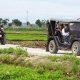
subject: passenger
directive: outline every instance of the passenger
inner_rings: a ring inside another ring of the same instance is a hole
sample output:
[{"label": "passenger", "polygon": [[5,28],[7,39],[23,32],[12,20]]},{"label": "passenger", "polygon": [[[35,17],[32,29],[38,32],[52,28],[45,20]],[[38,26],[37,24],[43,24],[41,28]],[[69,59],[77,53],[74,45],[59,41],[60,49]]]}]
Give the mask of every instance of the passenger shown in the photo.
[{"label": "passenger", "polygon": [[62,34],[63,24],[59,24],[59,26],[56,30],[56,36],[58,36],[61,42],[63,42],[62,39]]},{"label": "passenger", "polygon": [[70,43],[69,32],[70,29],[69,28],[68,24],[65,24],[64,29],[63,27],[62,32],[64,43]]},{"label": "passenger", "polygon": [[62,34],[63,24],[59,24],[59,26],[60,27],[56,28],[56,34],[57,36],[59,32],[60,33]]},{"label": "passenger", "polygon": [[2,24],[1,26],[1,30],[4,31],[4,28]]},{"label": "passenger", "polygon": [[0,33],[2,36],[3,38],[4,34],[4,29],[2,24],[0,27]]}]

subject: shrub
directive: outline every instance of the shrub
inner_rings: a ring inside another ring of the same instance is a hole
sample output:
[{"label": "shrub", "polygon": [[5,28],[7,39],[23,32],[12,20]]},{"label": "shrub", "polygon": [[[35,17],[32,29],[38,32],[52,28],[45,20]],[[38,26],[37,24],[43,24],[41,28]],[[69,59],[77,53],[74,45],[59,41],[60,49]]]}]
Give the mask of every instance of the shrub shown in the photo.
[{"label": "shrub", "polygon": [[20,48],[16,48],[18,49],[15,49],[14,54],[19,55],[17,56],[21,55],[28,56],[28,53]]},{"label": "shrub", "polygon": [[28,56],[28,53],[24,50],[20,48],[15,48],[17,49],[11,48],[7,48],[3,49],[0,49],[0,54],[14,54],[18,56],[20,55],[27,56]]}]

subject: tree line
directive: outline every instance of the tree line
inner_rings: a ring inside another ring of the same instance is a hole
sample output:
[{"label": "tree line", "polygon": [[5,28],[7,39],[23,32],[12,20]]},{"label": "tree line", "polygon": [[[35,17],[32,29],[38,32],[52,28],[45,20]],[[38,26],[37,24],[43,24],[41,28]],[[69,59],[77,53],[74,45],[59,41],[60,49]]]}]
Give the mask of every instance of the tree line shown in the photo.
[{"label": "tree line", "polygon": [[[8,18],[4,19],[0,18],[0,25],[3,24],[1,25],[6,25],[10,27],[13,25],[20,26],[22,26],[22,22],[20,20],[16,19],[12,20],[12,23],[11,21],[10,23]],[[43,20],[37,19],[35,22],[35,24],[41,28],[41,27],[46,25],[46,20],[45,19]],[[26,25],[30,25],[32,24],[28,21],[27,20]]]}]

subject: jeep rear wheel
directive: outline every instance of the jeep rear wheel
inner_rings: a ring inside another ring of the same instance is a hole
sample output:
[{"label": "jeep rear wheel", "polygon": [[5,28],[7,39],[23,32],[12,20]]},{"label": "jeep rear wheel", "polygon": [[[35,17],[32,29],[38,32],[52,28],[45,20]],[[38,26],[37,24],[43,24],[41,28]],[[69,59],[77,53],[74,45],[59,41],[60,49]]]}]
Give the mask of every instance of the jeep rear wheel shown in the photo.
[{"label": "jeep rear wheel", "polygon": [[72,44],[72,53],[74,54],[78,54],[76,55],[80,56],[80,42],[76,41]]},{"label": "jeep rear wheel", "polygon": [[55,40],[51,40],[49,43],[49,52],[52,53],[57,53],[58,49],[54,41]]}]

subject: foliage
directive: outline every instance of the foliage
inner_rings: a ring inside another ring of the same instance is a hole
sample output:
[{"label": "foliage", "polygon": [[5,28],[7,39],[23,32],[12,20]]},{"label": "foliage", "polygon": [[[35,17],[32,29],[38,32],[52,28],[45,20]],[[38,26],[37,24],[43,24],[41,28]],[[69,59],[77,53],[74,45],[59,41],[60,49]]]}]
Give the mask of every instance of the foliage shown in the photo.
[{"label": "foliage", "polygon": [[8,25],[7,24],[9,20],[10,19],[3,19],[2,22],[4,25]]},{"label": "foliage", "polygon": [[44,20],[46,19],[42,20],[41,24],[42,22],[42,26],[46,27],[46,20]]},{"label": "foliage", "polygon": [[11,32],[14,31],[46,31],[46,28],[5,28],[5,31]]},{"label": "foliage", "polygon": [[[45,29],[32,29],[34,30],[30,29],[29,30],[23,29],[11,29],[7,28],[9,29],[5,29],[6,35],[7,40],[11,40],[18,41],[18,40],[21,41],[44,41],[48,38],[46,38],[46,34],[47,34]],[[33,34],[33,38],[32,36]]]},{"label": "foliage", "polygon": [[0,24],[1,24],[3,19],[1,17],[0,20]]},{"label": "foliage", "polygon": [[38,21],[37,19],[35,23],[40,27],[42,26],[41,22],[38,18]]},{"label": "foliage", "polygon": [[[6,34],[6,36],[7,40],[18,41],[45,41],[46,39],[46,35],[38,35],[34,34],[30,35],[32,34]],[[32,38],[32,35],[34,36]]]},{"label": "foliage", "polygon": [[[2,80],[6,80],[4,79],[9,80],[28,80],[26,79],[31,80],[46,80],[44,79],[49,80],[79,80],[80,78],[79,73],[80,75],[80,59],[74,57],[76,56],[72,55],[70,56],[66,55],[57,57],[55,56],[50,57],[49,55],[48,59],[49,57],[49,60],[44,62],[44,60],[42,63],[42,60],[41,61],[40,63],[39,60],[35,67],[34,68],[35,63],[32,62],[34,61],[30,61],[30,59],[26,61],[25,62],[25,58],[18,57],[14,58],[15,57],[11,57],[8,55],[6,55],[2,57],[0,55],[0,62],[2,61],[2,63],[1,62],[0,65],[1,63],[0,67],[0,79]],[[77,60],[79,63],[76,64],[75,61]],[[6,65],[6,64],[15,64],[13,65]],[[7,63],[5,64],[2,64],[3,63]],[[54,59],[51,58],[53,57]],[[41,58],[39,59],[43,59],[42,58]],[[73,59],[75,60],[72,60]],[[49,61],[50,60],[52,61]],[[23,67],[20,67],[21,66]]]},{"label": "foliage", "polygon": [[13,19],[15,20],[11,20],[13,21],[11,22],[17,26],[21,26],[22,24],[22,22],[17,19]]},{"label": "foliage", "polygon": [[28,54],[26,51],[20,48],[15,48],[17,49],[11,48],[6,48],[4,49],[0,49],[0,54],[14,54],[18,56],[20,55],[27,56]]},{"label": "foliage", "polygon": [[31,22],[27,21],[27,25],[30,25],[30,23]]},{"label": "foliage", "polygon": [[12,25],[12,23],[8,23],[8,26],[11,27]]},{"label": "foliage", "polygon": [[28,55],[26,51],[21,49],[22,48],[18,48],[14,50],[14,54],[18,55],[22,55],[27,56]]}]

